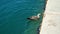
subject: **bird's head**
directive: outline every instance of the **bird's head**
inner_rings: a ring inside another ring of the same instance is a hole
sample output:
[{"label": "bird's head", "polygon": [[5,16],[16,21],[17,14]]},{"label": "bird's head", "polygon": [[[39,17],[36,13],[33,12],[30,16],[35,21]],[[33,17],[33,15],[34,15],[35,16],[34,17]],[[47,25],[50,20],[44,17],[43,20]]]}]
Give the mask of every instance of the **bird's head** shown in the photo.
[{"label": "bird's head", "polygon": [[37,17],[40,17],[41,14],[39,14],[41,13],[37,14]]},{"label": "bird's head", "polygon": [[40,16],[41,14],[40,13],[36,16]]}]

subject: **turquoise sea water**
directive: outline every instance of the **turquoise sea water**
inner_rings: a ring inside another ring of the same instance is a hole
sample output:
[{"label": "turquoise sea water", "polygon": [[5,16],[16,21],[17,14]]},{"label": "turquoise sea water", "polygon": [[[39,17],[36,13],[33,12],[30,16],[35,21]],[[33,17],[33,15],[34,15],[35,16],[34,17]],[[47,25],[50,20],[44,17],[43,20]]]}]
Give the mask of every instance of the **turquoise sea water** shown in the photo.
[{"label": "turquoise sea water", "polygon": [[28,20],[25,18],[27,18],[33,15],[37,15],[38,13],[42,13],[44,11],[45,5],[45,0],[0,0],[0,34],[38,34],[38,29],[42,20],[42,15],[40,19],[41,20],[34,21]]}]

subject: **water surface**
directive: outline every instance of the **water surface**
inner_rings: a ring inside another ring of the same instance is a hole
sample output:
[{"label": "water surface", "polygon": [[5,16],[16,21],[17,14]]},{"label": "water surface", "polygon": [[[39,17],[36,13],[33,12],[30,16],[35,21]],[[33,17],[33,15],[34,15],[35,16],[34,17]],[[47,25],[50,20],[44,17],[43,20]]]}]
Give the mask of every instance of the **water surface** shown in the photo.
[{"label": "water surface", "polygon": [[42,20],[42,15],[40,19],[41,20],[33,21],[28,20],[25,18],[32,16],[33,15],[37,15],[38,13],[42,13],[44,10],[45,4],[45,0],[0,0],[0,34],[37,34],[38,33],[37,29],[38,31],[38,27],[39,27]]}]

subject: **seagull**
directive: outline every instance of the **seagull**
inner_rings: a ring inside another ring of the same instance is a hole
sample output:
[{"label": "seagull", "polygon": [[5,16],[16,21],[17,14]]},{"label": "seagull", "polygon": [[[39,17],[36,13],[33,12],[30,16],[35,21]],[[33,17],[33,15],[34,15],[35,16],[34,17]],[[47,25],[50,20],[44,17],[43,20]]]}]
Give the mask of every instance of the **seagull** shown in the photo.
[{"label": "seagull", "polygon": [[32,16],[26,19],[33,20],[38,20],[39,19],[41,14],[40,13],[35,16]]}]

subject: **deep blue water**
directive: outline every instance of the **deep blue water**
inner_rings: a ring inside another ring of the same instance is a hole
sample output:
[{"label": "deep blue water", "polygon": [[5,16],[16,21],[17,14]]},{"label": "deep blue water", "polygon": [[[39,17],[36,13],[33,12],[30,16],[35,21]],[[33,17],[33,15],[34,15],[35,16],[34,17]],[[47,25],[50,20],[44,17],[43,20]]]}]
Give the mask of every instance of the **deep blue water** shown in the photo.
[{"label": "deep blue water", "polygon": [[45,5],[46,1],[45,3],[46,0],[0,0],[0,34],[37,34],[38,33],[37,29],[38,31],[38,27],[39,27],[42,20],[42,15],[40,19],[41,20],[33,21],[32,21],[25,19],[33,15],[37,15],[38,13],[42,13],[44,11]]}]

